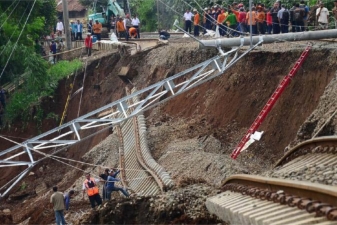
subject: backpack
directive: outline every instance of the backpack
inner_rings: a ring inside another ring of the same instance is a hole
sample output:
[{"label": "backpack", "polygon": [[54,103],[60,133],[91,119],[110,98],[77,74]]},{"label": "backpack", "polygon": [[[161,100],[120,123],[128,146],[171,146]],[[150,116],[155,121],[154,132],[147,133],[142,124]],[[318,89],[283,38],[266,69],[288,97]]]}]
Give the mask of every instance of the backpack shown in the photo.
[{"label": "backpack", "polygon": [[294,12],[294,21],[303,21],[304,17],[304,10],[302,9],[295,9]]},{"label": "backpack", "polygon": [[288,22],[289,20],[289,11],[288,10],[284,10],[282,14],[282,19],[283,21]]}]

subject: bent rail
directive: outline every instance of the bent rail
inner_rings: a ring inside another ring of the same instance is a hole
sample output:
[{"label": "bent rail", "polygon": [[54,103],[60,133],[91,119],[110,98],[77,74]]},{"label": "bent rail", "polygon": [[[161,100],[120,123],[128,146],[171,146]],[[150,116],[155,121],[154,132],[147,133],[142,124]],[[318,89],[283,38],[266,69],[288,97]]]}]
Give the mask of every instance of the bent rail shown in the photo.
[{"label": "bent rail", "polygon": [[245,175],[234,175],[227,179],[223,184],[222,188],[224,192],[213,197],[207,199],[206,206],[211,213],[215,214],[223,220],[235,224],[329,224],[336,224],[337,216],[337,191],[335,187],[305,182],[271,178],[267,178],[259,176]]},{"label": "bent rail", "polygon": [[329,136],[330,137],[321,137],[313,139],[308,140],[300,143],[291,149],[279,160],[277,162],[274,167],[282,166],[283,165],[298,157],[306,154],[315,153],[337,153],[337,149],[334,147],[337,147],[337,137],[333,137]]}]

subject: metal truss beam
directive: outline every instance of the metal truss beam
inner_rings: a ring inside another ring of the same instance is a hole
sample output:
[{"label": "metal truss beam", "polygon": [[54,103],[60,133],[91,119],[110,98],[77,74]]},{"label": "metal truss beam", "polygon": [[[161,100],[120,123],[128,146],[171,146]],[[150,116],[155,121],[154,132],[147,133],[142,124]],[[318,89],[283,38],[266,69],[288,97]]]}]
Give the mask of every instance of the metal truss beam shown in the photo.
[{"label": "metal truss beam", "polygon": [[[18,166],[27,165],[26,174],[29,168],[31,168],[41,161],[41,156],[46,159],[46,155],[41,155],[41,150],[51,149],[56,147],[69,146],[77,143],[92,134],[88,132],[80,132],[84,130],[94,129],[92,133],[97,132],[98,128],[104,128],[116,125],[145,111],[171,99],[222,74],[257,46],[263,42],[262,38],[258,43],[244,52],[239,56],[240,47],[235,48],[225,53],[218,47],[220,54],[188,69],[139,91],[133,93],[118,100],[71,121],[35,137],[27,140],[21,144],[18,144],[4,151],[0,152],[0,167]],[[25,154],[29,155],[29,161],[14,161]],[[0,197],[6,195],[13,185],[5,191]],[[33,153],[40,154],[40,157],[34,158]],[[50,151],[50,153],[44,152],[47,154],[55,154],[59,151],[54,152]],[[139,99],[139,101],[129,101],[129,99]],[[23,179],[22,175],[17,179]],[[135,102],[130,105],[129,102]],[[0,191],[5,188],[3,186]],[[15,183],[19,182],[16,179]]]}]

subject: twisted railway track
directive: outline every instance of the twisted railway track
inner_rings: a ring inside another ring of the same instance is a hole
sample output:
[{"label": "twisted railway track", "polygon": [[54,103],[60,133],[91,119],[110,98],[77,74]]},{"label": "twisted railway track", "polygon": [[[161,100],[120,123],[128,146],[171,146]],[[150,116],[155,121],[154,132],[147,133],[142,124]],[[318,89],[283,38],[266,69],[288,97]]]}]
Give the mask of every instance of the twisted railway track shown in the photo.
[{"label": "twisted railway track", "polygon": [[337,224],[337,137],[321,137],[309,140],[301,143],[289,150],[276,164],[273,170],[261,176],[243,175],[235,175],[226,180],[223,185],[223,193],[208,199],[206,203],[208,210],[223,220],[233,224],[324,224]]},{"label": "twisted railway track", "polygon": [[[173,184],[173,182],[168,174],[152,157],[147,144],[145,120],[144,115],[138,115],[126,121],[115,128],[116,131],[119,138],[120,146],[119,150],[121,173],[121,179],[124,186],[129,188],[139,195],[147,196],[151,195],[155,195],[170,188]],[[129,102],[131,106],[133,101],[138,99],[134,99]],[[127,94],[131,94],[127,88]],[[136,91],[134,88],[132,92]]]}]

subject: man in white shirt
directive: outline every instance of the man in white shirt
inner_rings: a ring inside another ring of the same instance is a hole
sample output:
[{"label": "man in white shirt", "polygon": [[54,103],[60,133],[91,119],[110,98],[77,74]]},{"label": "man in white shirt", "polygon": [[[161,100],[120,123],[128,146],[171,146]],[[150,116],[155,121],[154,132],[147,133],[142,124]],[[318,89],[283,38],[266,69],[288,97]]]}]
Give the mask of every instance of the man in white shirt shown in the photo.
[{"label": "man in white shirt", "polygon": [[319,24],[322,29],[328,29],[329,13],[328,9],[324,7],[324,4],[322,3],[321,2],[318,9],[317,7],[316,13],[317,19]]},{"label": "man in white shirt", "polygon": [[137,38],[140,38],[140,29],[139,31],[140,25],[140,21],[137,16],[138,15],[134,15],[131,20],[132,26],[137,29]]},{"label": "man in white shirt", "polygon": [[58,36],[62,36],[62,33],[64,29],[63,22],[62,23],[61,19],[58,19],[58,20],[56,28],[57,34]]},{"label": "man in white shirt", "polygon": [[185,12],[183,17],[185,22],[185,31],[191,33],[192,21],[193,14],[191,13],[189,9],[187,9],[186,12]]}]

